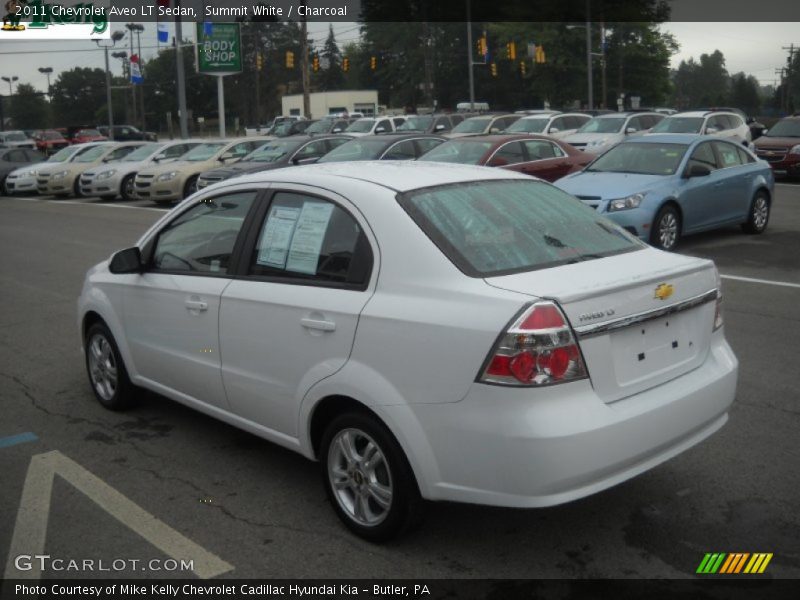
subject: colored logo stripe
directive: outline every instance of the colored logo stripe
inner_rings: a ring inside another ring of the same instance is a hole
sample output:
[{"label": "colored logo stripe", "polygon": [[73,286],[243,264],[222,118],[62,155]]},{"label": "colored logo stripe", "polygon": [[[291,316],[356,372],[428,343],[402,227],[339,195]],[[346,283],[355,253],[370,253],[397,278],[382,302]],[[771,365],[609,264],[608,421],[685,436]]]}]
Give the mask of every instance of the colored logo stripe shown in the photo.
[{"label": "colored logo stripe", "polygon": [[750,574],[762,574],[773,557],[773,553],[706,553],[695,573],[702,574],[737,574],[741,573]]}]

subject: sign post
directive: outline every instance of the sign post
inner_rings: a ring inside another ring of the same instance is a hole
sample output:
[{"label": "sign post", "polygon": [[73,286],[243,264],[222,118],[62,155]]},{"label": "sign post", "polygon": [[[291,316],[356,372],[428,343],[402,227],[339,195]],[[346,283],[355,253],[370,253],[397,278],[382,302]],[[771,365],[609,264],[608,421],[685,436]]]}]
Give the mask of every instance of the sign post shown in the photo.
[{"label": "sign post", "polygon": [[217,77],[219,124],[220,137],[225,137],[225,116],[223,76],[240,73],[242,69],[240,23],[201,23],[197,22],[196,26],[197,42],[197,68],[199,73],[213,75]]}]

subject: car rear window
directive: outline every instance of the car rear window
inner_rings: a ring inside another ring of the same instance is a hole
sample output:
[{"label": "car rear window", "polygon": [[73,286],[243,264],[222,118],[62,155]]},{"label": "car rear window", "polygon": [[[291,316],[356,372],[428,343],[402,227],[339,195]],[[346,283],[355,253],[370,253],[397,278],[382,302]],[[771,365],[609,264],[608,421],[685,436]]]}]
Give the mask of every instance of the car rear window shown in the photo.
[{"label": "car rear window", "polygon": [[496,180],[453,184],[408,192],[398,196],[399,202],[421,229],[460,270],[470,277],[488,277],[541,269],[643,249],[644,244],[567,193],[547,183],[535,181]]}]

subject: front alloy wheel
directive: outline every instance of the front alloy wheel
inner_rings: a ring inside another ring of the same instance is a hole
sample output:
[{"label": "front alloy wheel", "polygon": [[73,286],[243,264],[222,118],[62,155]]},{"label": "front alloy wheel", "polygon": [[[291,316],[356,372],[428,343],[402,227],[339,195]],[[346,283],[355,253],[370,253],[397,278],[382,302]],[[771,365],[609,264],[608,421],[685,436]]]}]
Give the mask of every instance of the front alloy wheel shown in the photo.
[{"label": "front alloy wheel", "polygon": [[652,245],[666,251],[672,251],[676,246],[680,237],[680,218],[676,210],[670,206],[665,206],[659,212],[654,221],[651,236],[651,241]]},{"label": "front alloy wheel", "polygon": [[130,406],[134,402],[135,389],[130,380],[112,335],[106,326],[100,321],[91,326],[87,332],[85,340],[85,352],[86,366],[93,392],[101,405],[112,410],[121,410]]}]

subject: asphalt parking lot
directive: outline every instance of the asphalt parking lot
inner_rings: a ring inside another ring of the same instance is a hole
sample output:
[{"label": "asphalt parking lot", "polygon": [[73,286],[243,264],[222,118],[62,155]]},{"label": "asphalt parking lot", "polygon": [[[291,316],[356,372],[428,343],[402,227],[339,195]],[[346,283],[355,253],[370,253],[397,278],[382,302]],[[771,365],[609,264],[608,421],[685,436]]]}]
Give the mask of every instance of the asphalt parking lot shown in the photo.
[{"label": "asphalt parking lot", "polygon": [[800,184],[778,184],[769,229],[763,236],[745,236],[736,228],[687,238],[679,251],[716,260],[723,277],[725,332],[740,361],[739,391],[727,425],[709,440],[654,470],[600,494],[559,507],[534,510],[513,510],[449,504],[430,505],[425,525],[400,540],[378,547],[349,535],[328,505],[315,463],[154,394],[145,394],[141,406],[125,414],[103,410],[92,397],[79,348],[75,305],[86,269],[118,249],[132,244],[164,211],[145,202],[100,203],[93,199],[61,200],[0,197],[0,407],[0,564],[8,578],[31,574],[14,570],[13,558],[20,552],[72,559],[142,561],[104,572],[46,571],[42,577],[120,576],[165,578],[192,575],[188,572],[157,570],[147,561],[193,558],[193,574],[201,577],[347,578],[681,578],[693,575],[706,552],[774,552],[766,575],[777,578],[800,578],[800,516],[797,511],[800,486],[800,316]]}]

